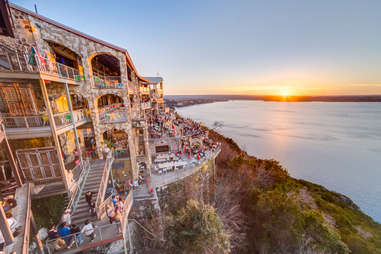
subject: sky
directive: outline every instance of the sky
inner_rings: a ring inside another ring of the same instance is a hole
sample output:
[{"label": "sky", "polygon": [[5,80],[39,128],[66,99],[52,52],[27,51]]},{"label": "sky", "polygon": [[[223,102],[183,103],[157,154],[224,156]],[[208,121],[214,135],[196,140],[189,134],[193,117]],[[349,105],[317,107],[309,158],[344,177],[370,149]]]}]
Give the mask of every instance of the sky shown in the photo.
[{"label": "sky", "polygon": [[147,76],[161,75],[164,79],[165,94],[243,94],[308,95],[381,94],[381,1],[377,0],[262,0],[179,0],[175,1],[141,0],[101,0],[62,1],[40,0],[9,0],[32,11],[36,2],[40,14],[93,36],[127,49],[140,75]]}]

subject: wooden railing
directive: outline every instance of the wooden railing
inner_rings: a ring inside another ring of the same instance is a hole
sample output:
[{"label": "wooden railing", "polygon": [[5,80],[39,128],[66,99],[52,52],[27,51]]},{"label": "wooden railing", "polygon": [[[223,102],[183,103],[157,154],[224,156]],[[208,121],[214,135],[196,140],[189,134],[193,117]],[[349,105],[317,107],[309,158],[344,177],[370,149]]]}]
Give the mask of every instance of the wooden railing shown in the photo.
[{"label": "wooden railing", "polygon": [[14,177],[13,172],[10,165],[8,160],[4,160],[6,161],[0,161],[0,177],[1,181],[6,181],[4,182],[13,181],[14,179]]},{"label": "wooden railing", "polygon": [[17,205],[12,213],[14,217],[21,227],[20,232],[14,239],[13,243],[5,247],[4,251],[6,253],[29,254],[29,248],[31,217],[31,187],[29,183],[22,186],[16,190],[15,199],[17,201]]},{"label": "wooden railing", "polygon": [[114,160],[114,158],[111,152],[107,155],[107,156],[103,171],[103,173],[96,200],[96,207],[97,211],[98,211],[104,201],[104,199],[107,187],[108,180],[111,168],[112,168],[112,164]]}]

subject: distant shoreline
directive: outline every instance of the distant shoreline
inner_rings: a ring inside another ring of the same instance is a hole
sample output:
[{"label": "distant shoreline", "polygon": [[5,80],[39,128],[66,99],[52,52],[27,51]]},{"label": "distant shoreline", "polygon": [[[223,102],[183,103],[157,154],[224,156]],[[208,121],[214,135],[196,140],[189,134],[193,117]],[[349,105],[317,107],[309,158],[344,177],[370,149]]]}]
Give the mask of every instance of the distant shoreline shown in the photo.
[{"label": "distant shoreline", "polygon": [[195,105],[234,100],[245,100],[264,101],[287,102],[381,102],[381,95],[354,95],[332,96],[289,96],[285,97],[281,96],[261,96],[239,95],[170,95],[165,97],[166,105],[173,107],[183,107]]}]

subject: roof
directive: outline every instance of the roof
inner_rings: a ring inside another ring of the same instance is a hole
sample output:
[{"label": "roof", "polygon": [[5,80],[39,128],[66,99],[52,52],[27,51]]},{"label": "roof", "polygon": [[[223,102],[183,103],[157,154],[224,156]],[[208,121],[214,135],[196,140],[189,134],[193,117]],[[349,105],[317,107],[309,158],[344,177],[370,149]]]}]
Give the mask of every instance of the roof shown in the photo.
[{"label": "roof", "polygon": [[142,77],[147,80],[148,80],[148,83],[155,84],[159,83],[163,81],[163,78],[161,77]]},{"label": "roof", "polygon": [[140,80],[144,81],[148,81],[139,75],[137,71],[127,50],[118,46],[112,44],[105,41],[101,40],[72,28],[64,25],[53,20],[43,16],[35,13],[27,9],[12,3],[9,3],[9,6],[14,9],[29,15],[38,19],[67,31],[89,40],[105,46],[120,52],[124,53],[127,61]]}]

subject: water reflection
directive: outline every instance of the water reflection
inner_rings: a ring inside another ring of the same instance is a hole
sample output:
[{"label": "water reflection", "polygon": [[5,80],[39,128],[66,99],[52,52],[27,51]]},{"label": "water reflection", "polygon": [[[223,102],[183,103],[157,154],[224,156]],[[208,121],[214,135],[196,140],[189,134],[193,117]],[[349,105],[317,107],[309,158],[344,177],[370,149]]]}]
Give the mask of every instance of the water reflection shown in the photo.
[{"label": "water reflection", "polygon": [[302,102],[295,103],[281,102],[241,101],[230,101],[199,105],[178,109],[180,114],[202,122],[211,128],[216,121],[223,123],[218,130],[223,134],[233,138],[248,152],[253,155],[264,158],[274,158],[280,161],[288,170],[292,176],[312,181],[323,185],[332,190],[344,193],[352,199],[368,214],[377,220],[381,222],[381,186],[378,181],[381,177],[381,158],[380,154],[381,150],[381,103],[358,103]]}]

